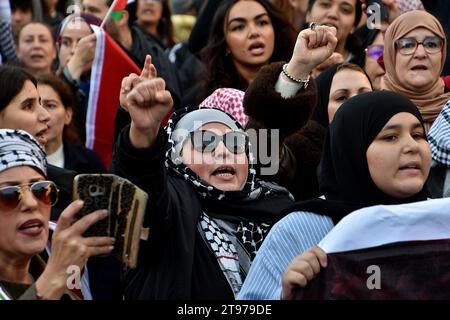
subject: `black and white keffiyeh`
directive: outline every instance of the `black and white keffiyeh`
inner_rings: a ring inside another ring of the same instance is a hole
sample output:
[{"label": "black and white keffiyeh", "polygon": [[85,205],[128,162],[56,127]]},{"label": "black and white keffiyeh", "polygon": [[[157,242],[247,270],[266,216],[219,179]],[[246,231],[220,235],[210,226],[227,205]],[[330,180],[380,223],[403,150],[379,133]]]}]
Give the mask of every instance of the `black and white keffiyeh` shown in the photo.
[{"label": "black and white keffiyeh", "polygon": [[[180,153],[184,142],[189,133],[199,129],[204,124],[214,122],[223,124],[234,130],[243,130],[240,124],[230,115],[217,109],[194,107],[196,108],[185,108],[174,113],[169,120],[166,130],[168,137],[168,148],[166,154],[166,166],[171,174],[186,180],[197,192],[202,203],[204,212],[210,217],[209,221],[216,219],[230,222],[237,226],[236,239],[252,261],[271,225],[277,220],[282,209],[293,203],[293,197],[285,188],[256,179],[255,160],[250,142],[246,149],[249,166],[247,180],[242,189],[237,191],[222,191],[207,183],[182,162]],[[231,280],[225,269],[221,266],[224,273],[233,289],[235,280],[238,284],[237,278]],[[214,232],[222,234],[222,238],[226,238],[218,226]],[[180,129],[185,130],[181,134],[176,131]],[[205,219],[201,218],[201,223],[205,224]]]},{"label": "black and white keffiyeh", "polygon": [[203,237],[215,255],[223,273],[235,295],[240,291],[243,282],[240,271],[239,257],[236,249],[233,243],[214,221],[206,213],[202,213],[199,224],[199,228],[201,229]]},{"label": "black and white keffiyeh", "polygon": [[428,139],[432,153],[432,158],[437,162],[446,166],[450,166],[450,101],[448,101],[437,118],[434,122],[429,131],[428,135]]},{"label": "black and white keffiyeh", "polygon": [[23,166],[30,166],[36,168],[45,176],[47,176],[46,169],[47,164],[45,151],[41,147],[34,137],[25,131],[21,130],[4,129],[0,129],[0,172],[12,167]]},{"label": "black and white keffiyeh", "polygon": [[[174,113],[169,120],[166,129],[169,147],[166,153],[166,167],[175,174],[182,177],[193,185],[199,194],[204,198],[212,197],[221,200],[226,196],[227,192],[218,189],[205,182],[195,173],[184,164],[181,159],[181,151],[183,144],[189,133],[197,130],[203,125],[213,122],[221,123],[235,130],[243,131],[240,124],[228,114],[218,109],[197,107],[186,108]],[[249,197],[255,188],[256,171],[254,167],[255,165],[255,159],[252,152],[252,146],[250,141],[246,153],[247,153],[249,168],[247,181],[243,189],[244,193],[249,191]],[[189,121],[184,121],[186,116],[190,116]]]}]

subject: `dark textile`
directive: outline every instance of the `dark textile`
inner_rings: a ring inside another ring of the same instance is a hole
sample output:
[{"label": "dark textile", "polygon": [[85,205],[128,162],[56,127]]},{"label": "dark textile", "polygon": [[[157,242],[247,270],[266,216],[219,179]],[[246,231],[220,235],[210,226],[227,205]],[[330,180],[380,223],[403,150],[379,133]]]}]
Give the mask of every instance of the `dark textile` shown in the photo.
[{"label": "dark textile", "polygon": [[152,62],[155,66],[159,76],[165,80],[167,89],[171,92],[176,106],[178,105],[181,98],[181,94],[179,81],[177,71],[166,55],[162,46],[159,44],[157,39],[151,35],[143,31],[137,23],[134,23],[131,28],[132,38],[132,46],[130,50],[137,60],[143,65],[146,55],[150,54],[152,58]]},{"label": "dark textile", "polygon": [[361,53],[358,55],[354,57],[351,62],[356,64],[362,67],[362,69],[365,65],[366,58],[365,49],[370,45],[371,45],[380,31],[379,29],[369,29],[364,23],[364,25],[357,29],[354,33],[354,35],[358,38],[361,45],[360,46]]},{"label": "dark textile", "polygon": [[63,153],[64,151],[64,165],[65,169],[72,170],[78,173],[106,173],[106,169],[100,157],[93,151],[82,146],[73,144],[72,143],[64,142]]},{"label": "dark textile", "polygon": [[[318,199],[311,200],[304,204],[296,204],[295,210],[300,211],[304,210],[320,214],[330,215],[335,223],[349,213],[360,208],[380,204],[391,204],[406,203],[425,200],[427,196],[426,186],[418,194],[406,199],[395,199],[379,190],[371,178],[367,162],[366,153],[369,146],[387,122],[397,113],[406,112],[413,114],[423,125],[423,120],[416,106],[407,98],[397,93],[386,91],[364,93],[348,100],[338,109],[330,126],[326,137],[319,172],[319,182],[321,194],[325,195],[326,200]],[[329,212],[335,212],[332,216]]]},{"label": "dark textile", "polygon": [[[82,143],[85,143],[86,139],[86,129],[85,125],[86,121],[86,114],[88,106],[88,102],[89,96],[83,90],[80,85],[80,81],[74,81],[70,76],[67,67],[65,67],[59,77],[64,81],[70,86],[75,97],[74,113],[73,120],[74,125],[79,135],[79,137]],[[85,83],[89,83],[87,82],[84,80]]]},{"label": "dark textile", "polygon": [[[426,10],[437,18],[442,25],[447,36],[450,34],[450,19],[448,18],[448,14],[450,11],[450,2],[447,0],[422,0],[423,5]],[[448,54],[445,62],[443,71],[442,75],[450,75],[450,56]],[[447,52],[450,52],[450,42],[447,42]]]},{"label": "dark textile", "polygon": [[205,68],[203,64],[194,54],[190,52],[186,44],[184,43],[180,43],[173,47],[169,54],[171,59],[179,77],[180,82],[180,90],[182,94],[181,107],[185,107],[194,106],[198,105],[199,103],[190,102],[185,98],[186,94],[192,90],[200,90],[195,85],[201,80],[201,76],[205,73]]},{"label": "dark textile", "polygon": [[442,198],[444,193],[444,188],[448,167],[439,163],[435,163],[431,168],[427,182],[427,188],[430,198]]},{"label": "dark textile", "polygon": [[50,181],[54,181],[60,190],[57,203],[52,207],[51,212],[51,221],[58,221],[59,216],[62,212],[72,201],[73,183],[73,179],[77,173],[74,171],[65,169],[50,165],[47,165],[47,173]]},{"label": "dark textile", "polygon": [[244,104],[245,112],[255,120],[262,123],[267,128],[278,128],[285,136],[293,133],[304,126],[310,118],[316,101],[315,91],[316,87],[313,81],[310,81],[308,88],[299,92],[297,95],[292,98],[282,100],[280,93],[276,92],[274,87],[282,68],[283,62],[271,64],[262,68],[258,75],[247,89],[244,99]]},{"label": "dark textile", "polygon": [[[313,79],[306,90],[301,90],[292,98],[284,99],[274,88],[280,73],[283,63],[274,63],[263,68],[247,90],[244,99],[244,109],[249,118],[247,129],[254,129],[258,132],[268,129],[279,129],[280,147],[279,172],[274,175],[262,175],[263,180],[273,181],[287,188],[294,196],[296,200],[305,200],[319,196],[318,184],[316,174],[321,155],[323,141],[325,136],[326,129],[315,121],[309,120],[313,111],[316,101],[316,87]],[[259,157],[257,163],[257,171],[261,176],[262,166]],[[258,151],[262,147],[258,141]],[[269,134],[268,139],[273,138]],[[267,145],[271,145],[270,139]],[[266,140],[260,142],[265,144]]]},{"label": "dark textile", "polygon": [[[328,264],[305,288],[298,290],[296,299],[326,299],[330,300],[341,299],[362,299],[366,300],[383,299],[443,299],[447,300],[450,296],[450,240],[437,240],[433,241],[403,242],[369,249],[327,254]],[[369,266],[379,266],[379,287],[376,281],[378,271]]]},{"label": "dark textile", "polygon": [[316,107],[313,114],[312,119],[316,121],[324,127],[327,128],[329,124],[328,109],[330,91],[333,79],[340,64],[336,64],[331,66],[326,70],[319,75],[316,79],[317,91],[317,100]]},{"label": "dark textile", "polygon": [[200,12],[197,16],[196,24],[194,26],[191,32],[188,43],[189,48],[192,53],[198,55],[201,50],[206,46],[208,39],[210,29],[214,15],[217,9],[221,4],[224,0],[206,0],[205,4]]}]

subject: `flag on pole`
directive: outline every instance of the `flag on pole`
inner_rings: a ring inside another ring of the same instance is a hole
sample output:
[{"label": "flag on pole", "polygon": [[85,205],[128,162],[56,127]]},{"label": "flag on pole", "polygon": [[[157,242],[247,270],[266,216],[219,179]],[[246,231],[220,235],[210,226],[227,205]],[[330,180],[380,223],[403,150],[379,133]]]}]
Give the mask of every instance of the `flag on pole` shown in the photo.
[{"label": "flag on pole", "polygon": [[92,26],[97,37],[96,50],[91,73],[90,86],[90,91],[88,104],[86,122],[86,146],[98,153],[104,162],[108,168],[112,155],[112,151],[114,138],[114,122],[119,103],[119,98],[122,79],[132,73],[140,74],[141,70],[109,35],[97,26]]},{"label": "flag on pole", "polygon": [[128,0],[117,0],[112,4],[112,8],[111,13],[110,15],[112,19],[117,21],[121,19],[123,12],[125,9],[128,2]]}]

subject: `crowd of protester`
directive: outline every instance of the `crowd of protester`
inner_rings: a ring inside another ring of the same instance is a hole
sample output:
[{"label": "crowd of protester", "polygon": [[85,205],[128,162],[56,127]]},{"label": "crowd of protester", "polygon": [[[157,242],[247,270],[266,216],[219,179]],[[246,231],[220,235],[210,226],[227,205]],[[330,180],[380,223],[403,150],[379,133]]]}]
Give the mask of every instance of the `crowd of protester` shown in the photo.
[{"label": "crowd of protester", "polygon": [[[146,299],[230,300],[237,299],[293,299],[326,269],[328,253],[321,248],[321,242],[347,215],[374,206],[394,205],[400,207],[419,201],[425,210],[450,194],[450,78],[448,1],[428,0],[379,0],[388,15],[375,20],[367,14],[373,6],[365,0],[37,0],[7,0],[0,5],[0,299],[88,299],[101,300]],[[78,174],[99,174],[109,172],[127,179],[150,195],[143,224],[150,229],[149,238],[140,241],[137,268],[127,269],[112,254],[115,238],[82,236],[89,227],[108,215],[104,210],[74,221],[83,202],[73,200],[73,178]],[[96,81],[99,28],[108,34],[122,53],[140,70],[118,80],[121,89],[107,94],[117,97],[117,105],[107,106],[114,111],[112,159],[110,163],[88,142],[90,105],[96,102]],[[67,288],[67,268],[74,265],[84,270],[82,291]],[[125,7],[111,10],[121,2]]]}]

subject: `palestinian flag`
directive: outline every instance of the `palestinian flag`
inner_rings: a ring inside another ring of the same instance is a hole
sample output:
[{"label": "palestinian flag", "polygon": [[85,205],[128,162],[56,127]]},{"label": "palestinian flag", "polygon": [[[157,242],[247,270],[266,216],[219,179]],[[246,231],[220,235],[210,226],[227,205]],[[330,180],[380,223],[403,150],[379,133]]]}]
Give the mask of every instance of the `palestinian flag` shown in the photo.
[{"label": "palestinian flag", "polygon": [[117,21],[121,19],[123,12],[121,11],[125,10],[126,7],[128,3],[134,2],[134,0],[130,1],[131,0],[116,0],[112,5],[112,7],[110,15],[112,19]]},{"label": "palestinian flag", "polygon": [[93,26],[92,27],[97,37],[96,50],[91,73],[90,86],[90,91],[88,104],[86,122],[86,146],[98,153],[104,162],[105,166],[108,167],[112,156],[112,152],[114,137],[114,125],[115,117],[119,104],[119,97],[122,79],[132,73],[140,74],[141,70],[137,66],[112,38],[100,28]]},{"label": "palestinian flag", "polygon": [[319,245],[327,254],[327,266],[304,288],[298,289],[296,299],[365,299],[450,299],[450,198],[445,198],[400,205],[377,206],[361,209],[350,214],[332,229]]}]

